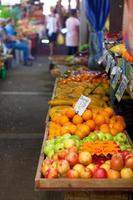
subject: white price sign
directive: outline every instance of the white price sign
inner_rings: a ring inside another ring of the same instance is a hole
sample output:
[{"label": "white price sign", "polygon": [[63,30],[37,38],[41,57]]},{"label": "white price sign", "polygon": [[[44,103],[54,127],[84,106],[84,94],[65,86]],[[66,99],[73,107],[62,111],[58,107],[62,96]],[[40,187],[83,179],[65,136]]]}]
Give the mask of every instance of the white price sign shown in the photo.
[{"label": "white price sign", "polygon": [[122,71],[121,72],[120,68],[118,68],[114,77],[111,84],[112,88],[115,89],[117,84],[120,79]]},{"label": "white price sign", "polygon": [[118,101],[120,101],[127,87],[129,81],[126,77],[124,74],[121,82],[115,94],[116,97]]},{"label": "white price sign", "polygon": [[108,51],[106,50],[103,51],[103,56],[100,57],[98,61],[98,64],[100,64],[105,60],[107,55],[108,55]]},{"label": "white price sign", "polygon": [[111,66],[112,59],[113,59],[111,55],[108,54],[107,57],[107,62],[105,70],[107,74],[108,73]]},{"label": "white price sign", "polygon": [[81,95],[74,108],[75,112],[81,116],[84,112],[88,106],[90,104],[91,100],[90,98],[83,95]]}]

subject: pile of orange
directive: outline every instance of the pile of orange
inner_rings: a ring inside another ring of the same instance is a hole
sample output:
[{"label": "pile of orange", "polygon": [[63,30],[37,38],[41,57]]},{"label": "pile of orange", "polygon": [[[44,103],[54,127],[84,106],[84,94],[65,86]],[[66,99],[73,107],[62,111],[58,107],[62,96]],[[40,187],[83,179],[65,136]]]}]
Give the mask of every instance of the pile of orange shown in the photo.
[{"label": "pile of orange", "polygon": [[82,116],[79,115],[75,113],[74,109],[72,107],[62,111],[62,113],[54,114],[51,117],[51,121],[49,124],[48,130],[49,134],[48,138],[51,139],[68,133],[78,135],[81,139],[87,136],[91,132],[95,131],[96,130],[100,130],[105,133],[111,133],[112,135],[116,135],[117,133],[122,132],[125,128],[125,122],[122,116],[116,115],[111,107],[102,108],[88,109],[84,112]]}]

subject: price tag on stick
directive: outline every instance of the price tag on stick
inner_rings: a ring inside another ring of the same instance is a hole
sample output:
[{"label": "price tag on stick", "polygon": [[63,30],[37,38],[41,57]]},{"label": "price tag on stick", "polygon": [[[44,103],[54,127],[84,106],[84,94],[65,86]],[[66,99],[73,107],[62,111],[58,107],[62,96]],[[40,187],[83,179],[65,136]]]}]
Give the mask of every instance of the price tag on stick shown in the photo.
[{"label": "price tag on stick", "polygon": [[117,90],[115,95],[118,101],[120,101],[127,87],[127,85],[129,81],[124,74],[121,82]]},{"label": "price tag on stick", "polygon": [[115,89],[118,82],[121,76],[121,70],[118,68],[116,73],[113,79],[111,84],[113,89]]},{"label": "price tag on stick", "polygon": [[75,112],[81,116],[84,112],[88,106],[90,104],[91,100],[90,98],[83,95],[81,95],[74,108]]}]

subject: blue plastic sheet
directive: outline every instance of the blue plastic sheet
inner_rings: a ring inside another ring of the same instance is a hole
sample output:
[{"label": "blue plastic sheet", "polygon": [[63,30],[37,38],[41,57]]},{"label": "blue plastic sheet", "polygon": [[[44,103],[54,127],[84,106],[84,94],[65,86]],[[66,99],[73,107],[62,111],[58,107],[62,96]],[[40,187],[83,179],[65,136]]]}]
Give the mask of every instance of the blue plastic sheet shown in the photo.
[{"label": "blue plastic sheet", "polygon": [[102,55],[103,51],[103,38],[104,40],[103,33],[103,28],[106,20],[109,13],[110,7],[110,0],[84,0],[84,3],[86,15],[90,28],[90,37],[89,41],[90,51],[89,66],[92,66],[97,65],[97,62]]}]

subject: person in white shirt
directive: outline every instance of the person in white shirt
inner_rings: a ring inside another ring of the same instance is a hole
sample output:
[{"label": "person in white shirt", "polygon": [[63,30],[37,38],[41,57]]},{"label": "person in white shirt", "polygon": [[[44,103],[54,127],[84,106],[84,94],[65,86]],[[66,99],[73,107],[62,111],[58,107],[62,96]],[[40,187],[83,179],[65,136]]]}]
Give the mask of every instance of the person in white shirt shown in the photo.
[{"label": "person in white shirt", "polygon": [[47,34],[49,41],[50,45],[49,43],[50,51],[50,56],[51,56],[53,55],[54,47],[57,37],[57,36],[59,29],[59,18],[57,14],[56,15],[56,11],[52,6],[50,10],[51,12],[51,13],[48,17],[46,23]]},{"label": "person in white shirt", "polygon": [[78,18],[77,17],[77,13],[76,9],[72,9],[71,11],[71,15],[66,21],[66,27],[67,31],[66,36],[66,45],[68,49],[68,55],[73,55],[78,51],[79,41],[79,30],[80,22]]}]

